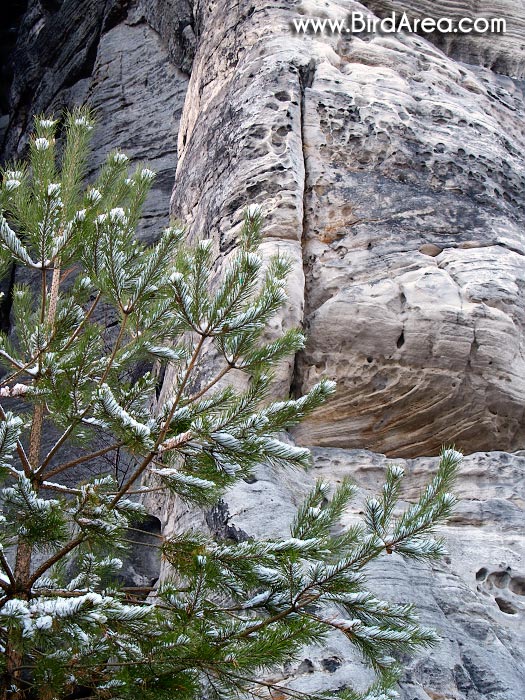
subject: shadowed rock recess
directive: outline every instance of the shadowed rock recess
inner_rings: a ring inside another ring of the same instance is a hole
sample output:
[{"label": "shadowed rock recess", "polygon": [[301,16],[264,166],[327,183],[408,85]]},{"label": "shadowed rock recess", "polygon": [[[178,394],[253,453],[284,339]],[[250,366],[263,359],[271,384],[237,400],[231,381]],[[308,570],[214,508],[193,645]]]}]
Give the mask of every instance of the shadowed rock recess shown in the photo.
[{"label": "shadowed rock recess", "polygon": [[[406,661],[402,700],[522,700],[525,695],[525,642],[524,451],[525,347],[524,119],[525,19],[523,3],[512,0],[369,1],[365,5],[349,0],[159,0],[138,2],[91,0],[13,2],[1,37],[7,59],[0,82],[4,157],[24,152],[31,114],[89,100],[99,111],[94,167],[113,146],[123,147],[134,160],[147,160],[160,173],[146,211],[143,236],[151,238],[170,212],[185,222],[191,235],[217,238],[224,260],[231,253],[245,205],[257,202],[265,215],[265,251],[286,253],[293,262],[287,307],[272,330],[302,324],[309,335],[306,350],[281,368],[274,393],[305,392],[321,375],[338,380],[337,397],[294,433],[295,440],[313,447],[314,467],[308,474],[274,472],[262,467],[253,482],[233,489],[212,513],[199,514],[169,500],[147,504],[168,534],[192,523],[233,539],[284,532],[304,492],[318,475],[335,482],[351,474],[364,494],[380,486],[387,457],[394,457],[407,469],[409,494],[432,472],[441,443],[454,444],[468,455],[459,479],[460,509],[445,533],[451,555],[433,568],[407,566],[394,556],[373,572],[374,586],[394,600],[415,600],[424,618],[443,638],[439,648]],[[330,35],[296,34],[291,20],[309,15],[343,19],[352,11],[386,14],[394,9],[412,16],[505,17],[509,27],[505,36]],[[321,649],[308,649],[303,659],[282,671],[289,684],[300,690],[336,689],[367,677],[363,666],[335,636]],[[260,520],[270,505],[273,518]],[[163,394],[170,392],[167,372]]]}]

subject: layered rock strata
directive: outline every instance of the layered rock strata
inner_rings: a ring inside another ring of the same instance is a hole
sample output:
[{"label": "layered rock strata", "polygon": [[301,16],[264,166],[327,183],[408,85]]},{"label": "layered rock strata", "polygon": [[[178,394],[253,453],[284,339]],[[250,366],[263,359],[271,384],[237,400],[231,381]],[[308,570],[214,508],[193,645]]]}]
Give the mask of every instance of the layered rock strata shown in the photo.
[{"label": "layered rock strata", "polygon": [[447,18],[456,23],[464,19],[473,20],[505,20],[505,32],[485,31],[486,24],[480,23],[480,33],[472,31],[468,34],[454,33],[441,34],[436,32],[423,36],[433,42],[448,55],[461,62],[487,67],[497,73],[520,79],[525,78],[525,53],[523,49],[523,43],[525,36],[525,7],[522,3],[511,0],[485,0],[474,2],[466,0],[367,0],[364,4],[379,17],[389,17],[394,11],[399,15],[404,12],[411,20],[429,18],[436,20]]},{"label": "layered rock strata", "polygon": [[[6,160],[24,155],[34,115],[41,113],[58,115],[65,108],[88,102],[96,114],[97,124],[93,139],[93,154],[88,174],[91,178],[110,151],[118,147],[130,157],[131,166],[145,161],[158,174],[143,212],[140,234],[145,240],[153,240],[168,221],[169,202],[176,168],[178,128],[189,77],[181,68],[192,65],[182,34],[177,34],[179,24],[189,23],[187,5],[184,1],[168,6],[158,0],[156,14],[152,3],[135,4],[102,0],[87,1],[65,0],[61,3],[43,3],[31,0],[22,18],[11,59],[12,80],[6,96],[10,106],[2,156]],[[5,330],[9,330],[9,296],[8,292],[0,308],[0,318]],[[18,269],[9,283],[30,281],[26,271]],[[52,431],[46,431],[42,450],[49,450],[56,438]],[[108,309],[100,308],[100,319],[110,327],[113,319]],[[162,38],[170,33],[170,43]]]},{"label": "layered rock strata", "polygon": [[[356,37],[294,34],[290,25],[297,12],[315,14],[315,3],[258,3],[241,6],[223,1],[199,17],[199,32],[208,38],[197,49],[179,136],[179,159],[171,208],[196,235],[217,236],[225,256],[232,246],[231,228],[239,222],[244,205],[259,202],[266,216],[267,249],[287,253],[294,263],[285,323],[302,319],[309,338],[307,350],[298,357],[290,384],[301,393],[322,375],[339,380],[338,397],[295,433],[300,442],[330,446],[363,447],[405,456],[436,453],[442,443],[455,441],[463,450],[523,447],[524,354],[521,342],[524,320],[522,273],[525,242],[523,230],[524,180],[523,84],[480,67],[458,64],[422,38],[404,35]],[[324,14],[342,18],[363,6],[352,2],[325,3]]]}]

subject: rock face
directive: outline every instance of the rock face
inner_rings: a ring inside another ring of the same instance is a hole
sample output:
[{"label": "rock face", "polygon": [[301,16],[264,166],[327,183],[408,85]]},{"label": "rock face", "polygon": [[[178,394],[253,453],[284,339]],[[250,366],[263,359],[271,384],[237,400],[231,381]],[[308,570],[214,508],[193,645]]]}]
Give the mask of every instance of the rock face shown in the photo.
[{"label": "rock face", "polygon": [[[276,474],[262,469],[255,483],[238,486],[212,513],[198,515],[170,501],[149,504],[168,534],[191,523],[230,538],[275,534],[286,528],[302,495],[318,474],[335,481],[350,473],[365,493],[381,483],[386,457],[407,458],[410,488],[415,490],[436,462],[429,460],[445,442],[469,453],[460,481],[461,509],[447,531],[451,557],[431,571],[390,560],[374,573],[374,585],[391,598],[416,600],[427,622],[439,629],[444,639],[438,650],[407,661],[402,693],[403,700],[521,700],[525,692],[523,630],[525,580],[523,530],[525,354],[523,336],[525,322],[524,275],[524,16],[521,4],[505,0],[495,2],[335,0],[322,3],[322,17],[344,19],[352,11],[438,16],[507,17],[510,29],[505,36],[451,37],[298,34],[292,27],[294,17],[321,16],[320,3],[309,0],[160,0],[137,2],[117,0],[30,2],[26,9],[14,2],[8,25],[19,24],[10,61],[2,75],[0,128],[7,127],[3,155],[10,157],[24,150],[30,114],[88,100],[100,113],[93,167],[116,145],[126,150],[134,160],[147,160],[160,174],[146,212],[143,236],[151,238],[170,210],[188,226],[190,236],[215,237],[224,258],[231,252],[245,205],[259,203],[266,218],[264,250],[285,252],[293,262],[287,307],[272,329],[302,324],[309,335],[306,350],[281,368],[275,393],[303,392],[321,376],[338,379],[338,395],[293,435],[297,441],[314,447],[315,467],[312,474]],[[288,682],[299,689],[337,688],[366,673],[335,638],[322,649],[308,650],[302,662],[284,670]],[[270,523],[260,518],[263,504],[272,503],[277,517]]]},{"label": "rock face", "polygon": [[[391,600],[416,603],[422,622],[438,630],[442,642],[435,648],[403,660],[405,671],[401,686],[401,700],[522,700],[525,687],[525,534],[523,528],[525,517],[525,451],[514,454],[499,452],[474,453],[465,458],[456,487],[460,502],[455,515],[441,533],[447,540],[448,556],[431,566],[407,564],[395,554],[378,562],[369,574],[370,587],[379,595]],[[190,527],[207,530],[219,537],[241,542],[250,535],[262,538],[281,536],[287,532],[299,504],[317,478],[336,484],[350,474],[360,488],[354,504],[345,517],[347,525],[359,518],[364,497],[379,492],[389,460],[383,455],[367,451],[317,447],[313,449],[314,467],[308,474],[291,470],[277,473],[261,466],[251,483],[242,482],[228,493],[219,506],[207,513],[197,513],[176,501],[151,503],[151,510],[163,523],[164,532],[178,533]],[[286,666],[279,678],[291,688],[309,693],[338,689],[350,683],[364,688],[371,674],[341,635],[333,634],[322,647],[305,648],[302,658]],[[395,459],[406,472],[403,496],[409,502],[436,470],[437,458]],[[270,518],[260,514],[272,513]]]},{"label": "rock face", "polygon": [[[446,537],[449,555],[431,568],[408,564],[395,555],[375,567],[370,577],[371,586],[380,596],[402,602],[414,601],[424,622],[438,630],[442,640],[437,648],[407,660],[402,693],[403,700],[521,700],[525,686],[525,566],[524,508],[525,484],[525,453],[512,454],[494,452],[473,454],[465,458],[456,488],[461,501],[456,514],[442,534]],[[304,491],[318,478],[336,483],[351,474],[361,489],[354,506],[347,516],[350,523],[359,515],[363,496],[378,492],[383,482],[387,460],[385,456],[361,450],[314,448],[314,468],[309,475],[277,475],[262,471],[254,486],[242,485],[228,497],[229,527],[263,536],[286,531]],[[308,692],[340,687],[350,679],[364,683],[368,674],[338,636],[333,636],[323,648],[306,649],[303,658],[285,669],[284,676],[291,687]],[[407,499],[414,497],[436,468],[436,459],[421,458],[410,460],[395,460],[407,473],[404,493]],[[259,518],[270,502],[274,516],[271,523]]]},{"label": "rock face", "polygon": [[306,91],[303,135],[307,175],[303,256],[306,276],[305,320],[310,343],[297,365],[297,382],[301,390],[326,372],[340,381],[337,399],[298,432],[297,437],[312,444],[367,447],[397,455],[433,454],[443,442],[454,440],[462,450],[523,447],[523,351],[524,297],[521,283],[524,247],[523,222],[524,134],[515,117],[523,112],[522,85],[484,70],[461,67],[418,39],[375,38],[367,42],[356,40],[338,51],[339,63],[319,62],[311,87]]},{"label": "rock face", "polygon": [[[14,50],[10,58],[12,83],[4,88],[9,106],[8,123],[3,146],[4,160],[18,156],[24,151],[33,115],[41,112],[57,113],[63,108],[88,101],[96,111],[99,125],[95,135],[93,171],[111,149],[122,148],[133,161],[147,160],[159,174],[145,210],[144,234],[151,237],[167,219],[167,210],[176,166],[178,129],[188,78],[181,68],[188,65],[182,38],[178,33],[178,24],[186,20],[189,25],[187,4],[183,1],[169,3],[173,14],[162,11],[163,2],[157,2],[158,14],[150,18],[154,3],[134,4],[119,0],[64,0],[60,2],[41,2],[30,0],[21,21]],[[156,23],[154,17],[173,16],[173,22]],[[161,38],[169,32],[171,44]]]},{"label": "rock face", "polygon": [[[519,82],[478,67],[460,65],[417,36],[338,37],[293,35],[289,25],[295,14],[285,7],[259,1],[254,12],[233,11],[226,1],[205,17],[199,31],[210,38],[197,49],[180,131],[179,160],[171,209],[196,233],[218,236],[226,253],[231,245],[227,232],[240,219],[242,207],[253,201],[260,203],[267,217],[268,248],[286,252],[294,262],[286,323],[302,317],[309,339],[307,350],[297,358],[292,384],[301,393],[323,374],[339,380],[338,397],[295,433],[306,444],[368,448],[397,455],[435,454],[442,442],[455,441],[460,449],[516,449],[523,446],[523,287],[520,283],[525,241],[523,234],[524,133],[522,129],[523,89]],[[326,14],[339,18],[362,6],[351,2],[326,4]],[[229,18],[219,27],[218,16]]]},{"label": "rock face", "polygon": [[463,18],[475,19],[504,19],[506,23],[506,33],[454,34],[441,35],[435,33],[425,37],[434,43],[448,55],[462,62],[487,67],[500,74],[508,75],[515,78],[522,79],[525,73],[525,55],[523,49],[523,42],[525,35],[525,7],[522,3],[511,0],[483,0],[476,2],[467,0],[369,0],[363,4],[380,17],[388,17],[393,12],[401,13],[406,12],[409,18],[432,18],[436,20],[447,17],[457,22]]},{"label": "rock face", "polygon": [[[88,102],[96,112],[98,124],[93,141],[94,152],[89,177],[112,149],[119,148],[127,153],[132,163],[146,161],[158,173],[145,208],[140,234],[146,239],[153,239],[168,221],[169,202],[176,167],[178,129],[188,78],[180,67],[187,61],[182,39],[172,30],[170,44],[162,39],[162,35],[173,29],[172,22],[157,25],[139,5],[101,0],[87,1],[65,0],[57,3],[30,2],[21,22],[11,62],[12,80],[8,94],[10,105],[9,122],[3,145],[4,160],[20,156],[25,149],[33,115],[38,113],[57,114],[65,107]],[[188,15],[183,0],[174,16],[176,25]],[[4,327],[9,328],[8,309],[0,307],[0,320],[4,315]],[[56,436],[46,432],[44,447],[50,449]],[[12,281],[23,282],[21,271],[17,271]],[[146,10],[151,11],[152,5],[145,2]]]}]

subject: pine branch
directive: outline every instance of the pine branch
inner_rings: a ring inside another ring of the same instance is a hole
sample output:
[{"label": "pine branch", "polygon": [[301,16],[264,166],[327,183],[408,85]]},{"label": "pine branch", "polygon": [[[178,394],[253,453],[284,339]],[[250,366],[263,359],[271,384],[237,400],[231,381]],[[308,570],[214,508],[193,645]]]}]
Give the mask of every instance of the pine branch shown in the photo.
[{"label": "pine branch", "polygon": [[176,409],[180,401],[182,394],[196,363],[204,344],[205,336],[201,335],[192,356],[178,389],[175,399],[157,439],[152,449],[134,473],[123,485],[110,504],[114,507],[118,502],[141,476],[149,466],[157,453],[159,447],[164,441]]},{"label": "pine branch", "polygon": [[3,244],[12,254],[15,259],[24,264],[34,269],[40,269],[40,266],[35,263],[31,258],[28,252],[14,232],[9,226],[4,216],[0,213],[0,239]]},{"label": "pine branch", "polygon": [[196,394],[192,394],[187,403],[189,404],[193,403],[204,396],[208,394],[211,389],[233,369],[235,368],[232,364],[228,363],[213,379],[200,390]]},{"label": "pine branch", "polygon": [[52,483],[46,481],[42,481],[40,485],[40,489],[52,491],[63,494],[77,495],[77,496],[82,494],[82,490],[69,487],[69,488],[60,484]]},{"label": "pine branch", "polygon": [[[51,460],[61,447],[67,440],[73,431],[77,426],[82,421],[92,408],[93,402],[89,402],[74,422],[73,420],[49,452],[40,468],[40,472],[49,464]],[[112,353],[107,363],[104,371],[98,383],[98,389],[102,386],[110,371],[118,350],[119,345],[124,336],[126,323],[128,316],[124,316],[121,325],[118,338],[114,345]],[[100,296],[97,296],[97,298],[89,311],[93,311]]]},{"label": "pine branch", "polygon": [[100,389],[105,382],[110,372],[114,362],[121,343],[123,339],[125,334],[129,316],[128,313],[123,311],[123,315],[117,339],[114,344],[113,349],[105,368],[103,373],[100,379],[98,385]]},{"label": "pine branch", "polygon": [[[6,353],[0,350],[0,355],[19,368],[18,370],[0,381],[0,388],[11,382],[22,372],[27,372],[32,378],[35,374],[29,370],[30,366],[38,362],[40,366],[40,359],[44,353],[48,350],[55,338],[55,333],[53,330],[48,340],[28,361],[23,364],[18,363]],[[79,335],[85,323],[89,318],[96,307],[101,296],[100,292],[93,305],[85,316],[83,321],[77,327],[73,335],[63,349],[64,353]]]},{"label": "pine branch", "polygon": [[[32,469],[29,461],[23,446],[19,439],[16,442],[16,447],[18,455],[23,467],[26,478],[31,474]],[[0,404],[0,418],[3,422],[7,420],[7,415],[2,406]]]},{"label": "pine branch", "polygon": [[[56,468],[45,474],[45,478],[48,479],[55,477],[57,475],[78,465],[97,458],[117,449],[123,446],[124,442],[120,441],[101,449],[57,466]],[[53,454],[49,452],[36,474],[40,474],[49,464],[52,458],[61,445],[59,445]],[[66,437],[61,444],[65,441]]]},{"label": "pine branch", "polygon": [[[3,393],[18,396],[34,411],[30,426],[0,409],[0,472],[9,480],[2,497],[5,505],[0,534],[8,545],[16,540],[16,567],[0,577],[0,634],[7,661],[5,679],[14,688],[12,700],[28,700],[30,693],[54,697],[90,693],[95,697],[130,692],[139,700],[158,693],[189,700],[281,692],[299,700],[303,695],[256,676],[263,669],[275,667],[306,644],[319,643],[329,626],[346,635],[380,674],[387,673],[385,655],[432,643],[434,637],[417,623],[411,608],[378,600],[365,589],[363,571],[375,557],[395,551],[408,558],[427,560],[441,552],[441,543],[430,537],[436,524],[449,515],[454,501],[448,493],[458,452],[444,451],[439,471],[417,502],[395,518],[402,473],[390,467],[382,494],[366,503],[364,524],[333,534],[354,490],[347,482],[330,497],[327,484],[319,484],[298,512],[288,539],[231,543],[209,541],[199,533],[186,532],[171,541],[138,542],[133,539],[146,510],[136,497],[168,490],[193,504],[207,504],[261,463],[272,466],[308,465],[309,452],[284,440],[280,435],[322,404],[336,388],[324,379],[300,399],[270,401],[272,370],[303,347],[304,335],[293,329],[267,343],[264,330],[285,302],[289,262],[276,255],[265,267],[260,251],[262,218],[256,209],[247,211],[237,252],[225,266],[210,240],[183,247],[181,229],[170,227],[156,244],[146,247],[133,233],[153,175],[146,167],[129,174],[126,155],[112,151],[95,183],[83,192],[91,118],[86,110],[77,110],[66,118],[64,157],[57,162],[55,151],[56,120],[37,119],[36,134],[30,141],[31,167],[2,176],[0,197],[15,229],[0,221],[1,258],[14,258],[41,272],[39,297],[26,284],[13,290],[14,350],[6,339],[0,354],[11,373],[0,387],[26,371],[32,381]],[[163,553],[175,576],[160,586],[118,587],[116,573],[123,562],[113,555],[131,542]],[[72,485],[65,473],[105,456],[115,472]],[[171,399],[153,411],[159,381],[149,369],[152,361],[176,372]],[[100,432],[108,437],[107,446],[56,459],[75,440],[86,447]],[[41,460],[44,417],[60,434]],[[366,695],[345,691],[344,700],[379,700],[385,683]],[[243,372],[247,380],[243,391],[224,381],[232,370]],[[94,311],[106,300],[109,322],[95,319]],[[36,549],[49,552],[31,571],[31,556]],[[153,487],[139,485],[147,470],[157,475]],[[335,604],[347,617],[334,617],[328,612]],[[10,462],[17,454],[25,476]],[[39,496],[39,491],[57,493],[54,499]],[[0,548],[0,568],[9,566]],[[218,367],[208,366],[207,348]],[[22,445],[29,435],[29,457]]]},{"label": "pine branch", "polygon": [[87,323],[91,317],[102,297],[102,292],[99,291],[96,296],[91,306],[85,315],[81,323],[79,324],[70,338],[62,349],[63,353],[67,351],[78,337]]},{"label": "pine branch", "polygon": [[30,590],[39,578],[57,563],[62,560],[63,560],[66,555],[73,551],[85,541],[87,537],[86,533],[82,533],[73,539],[66,545],[60,549],[52,556],[42,563],[34,572],[30,577],[26,584],[27,588]]},{"label": "pine branch", "polygon": [[[15,376],[21,371],[23,371],[24,367],[24,365],[23,365],[18,362],[13,358],[6,352],[5,351],[0,349],[0,356],[2,357],[19,370],[14,376]],[[11,381],[11,377],[10,376],[9,381]],[[2,386],[3,382],[1,385],[0,386]]]},{"label": "pine branch", "polygon": [[[12,570],[6,558],[2,547],[0,547],[0,564],[8,577],[11,585],[15,585],[16,581]],[[7,586],[6,590],[9,588]]]}]

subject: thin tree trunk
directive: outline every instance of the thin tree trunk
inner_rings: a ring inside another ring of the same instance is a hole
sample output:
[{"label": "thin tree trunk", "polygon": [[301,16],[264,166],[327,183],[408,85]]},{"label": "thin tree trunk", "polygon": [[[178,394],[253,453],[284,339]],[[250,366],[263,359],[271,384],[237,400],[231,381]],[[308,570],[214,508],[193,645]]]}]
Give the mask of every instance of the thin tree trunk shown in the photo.
[{"label": "thin tree trunk", "polygon": [[[26,694],[21,682],[23,656],[20,650],[20,633],[13,631],[9,636],[5,649],[6,661],[6,672],[1,688],[1,700],[24,700]],[[28,600],[30,596],[29,584],[31,577],[32,546],[26,542],[18,542],[14,574],[17,598]],[[39,467],[45,407],[43,403],[35,405],[29,441],[29,449],[28,458],[32,475],[36,473]],[[49,291],[48,322],[51,328],[55,322],[60,282],[60,268],[58,260],[53,270],[52,283]],[[38,479],[34,479],[32,486],[38,494],[39,488]]]},{"label": "thin tree trunk", "polygon": [[[24,700],[25,694],[21,684],[21,672],[20,668],[23,661],[23,657],[20,650],[21,636],[18,630],[11,630],[9,634],[5,650],[6,660],[6,670],[5,677],[2,687],[2,700]],[[16,596],[21,599],[28,599],[29,595],[25,584],[28,580],[30,575],[32,548],[27,542],[21,542],[18,544],[14,574],[17,588]]]}]

